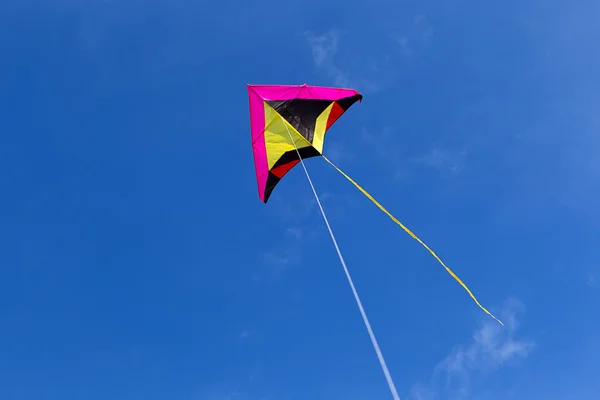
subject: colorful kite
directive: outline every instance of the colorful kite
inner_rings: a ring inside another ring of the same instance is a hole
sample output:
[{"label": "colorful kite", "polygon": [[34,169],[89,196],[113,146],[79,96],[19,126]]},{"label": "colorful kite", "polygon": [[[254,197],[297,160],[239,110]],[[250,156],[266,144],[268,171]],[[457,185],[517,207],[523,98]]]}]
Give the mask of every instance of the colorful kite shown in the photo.
[{"label": "colorful kite", "polygon": [[320,156],[340,173],[406,232],[428,250],[453,278],[462,286],[481,309],[501,324],[499,320],[480,304],[473,294],[457,275],[422,241],[352,179],[323,155],[325,134],[335,121],[354,104],[363,98],[361,94],[352,89],[330,88],[304,85],[279,86],[269,85],[248,85],[253,152],[260,200],[266,203],[278,183],[296,164],[301,163],[314,194],[345,272],[394,398],[400,400],[368,320],[332,231],[309,174],[302,159]]},{"label": "colorful kite", "polygon": [[[362,95],[353,90],[316,87],[306,86],[257,86],[249,85],[251,127],[255,166],[260,200],[266,203],[274,188],[287,172],[303,159],[322,155],[325,133],[337,119],[357,101],[362,100]],[[293,142],[290,138],[290,132],[293,137]]]}]

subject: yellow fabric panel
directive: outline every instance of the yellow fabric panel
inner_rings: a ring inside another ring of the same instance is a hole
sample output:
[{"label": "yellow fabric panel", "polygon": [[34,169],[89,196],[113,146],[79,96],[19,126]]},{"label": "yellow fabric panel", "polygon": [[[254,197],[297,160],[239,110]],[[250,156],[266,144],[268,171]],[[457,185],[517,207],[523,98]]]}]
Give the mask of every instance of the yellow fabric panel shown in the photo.
[{"label": "yellow fabric panel", "polygon": [[505,325],[484,307],[479,302],[471,291],[455,273],[449,268],[445,264],[432,249],[431,249],[420,239],[397,219],[366,191],[327,158],[323,156],[324,159],[340,173],[377,206],[381,210],[407,233],[429,251],[434,257],[446,270],[468,293],[478,306],[487,314],[502,325]]},{"label": "yellow fabric panel", "polygon": [[335,103],[333,101],[319,116],[316,121],[314,132],[313,141],[312,145],[316,149],[322,154],[323,150],[324,137],[326,129],[326,125],[331,111]]},{"label": "yellow fabric panel", "polygon": [[[272,108],[265,101],[264,105],[265,109],[265,130],[264,135],[269,169],[271,169],[284,153],[298,149],[311,146],[311,144],[291,125]],[[290,139],[290,134],[294,138],[295,146]]]}]

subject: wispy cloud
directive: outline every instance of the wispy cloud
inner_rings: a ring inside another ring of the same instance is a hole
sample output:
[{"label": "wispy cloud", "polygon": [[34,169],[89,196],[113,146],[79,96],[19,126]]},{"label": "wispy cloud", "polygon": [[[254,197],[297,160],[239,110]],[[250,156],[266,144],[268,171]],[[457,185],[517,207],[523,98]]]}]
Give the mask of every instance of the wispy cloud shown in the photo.
[{"label": "wispy cloud", "polygon": [[286,228],[286,234],[290,236],[296,238],[294,239],[300,240],[303,238],[303,234],[304,234],[303,230],[300,228],[288,227],[290,228]]},{"label": "wispy cloud", "polygon": [[413,162],[417,164],[421,164],[438,170],[443,176],[448,174],[455,175],[459,173],[465,168],[466,162],[466,158],[468,153],[465,147],[460,148],[442,147],[433,147],[429,152],[422,156],[413,159]]},{"label": "wispy cloud", "polygon": [[374,153],[378,160],[387,165],[387,169],[390,173],[392,179],[404,180],[409,178],[411,169],[416,165],[420,164],[430,166],[435,164],[439,167],[443,164],[434,157],[440,158],[440,155],[433,154],[427,154],[423,156],[411,157],[405,143],[405,137],[398,134],[398,130],[390,126],[386,126],[378,131],[363,128],[362,133],[362,140]]},{"label": "wispy cloud", "polygon": [[[318,212],[316,201],[307,183],[307,188],[300,194],[291,194],[286,192],[285,198],[281,193],[282,189],[271,197],[270,204],[275,217],[279,219],[283,225],[281,232],[270,248],[265,252],[260,254],[261,264],[264,268],[255,275],[255,280],[270,280],[279,278],[284,272],[301,265],[303,257],[303,250],[306,246],[306,242],[315,239],[316,232],[310,217]],[[326,192],[319,191],[320,202],[324,204],[333,196]],[[319,223],[318,219],[313,223]]]},{"label": "wispy cloud", "polygon": [[[255,273],[254,280],[272,280],[280,277],[284,272],[301,265],[303,258],[303,249],[311,247],[306,243],[314,240],[319,232],[324,233],[323,226],[317,226],[322,223],[315,198],[306,180],[302,166],[298,165],[275,190],[269,202],[269,210],[281,223],[280,233],[271,241],[272,245],[264,252],[259,254],[261,268]],[[313,42],[313,57],[317,65],[334,68],[331,73],[336,74],[332,59],[337,50],[338,32],[331,31],[325,35],[319,37],[308,35]],[[344,152],[343,139],[337,139],[332,143],[327,143],[328,155],[337,162],[341,158],[345,159],[349,156]],[[315,182],[320,201],[325,206],[334,197]],[[300,191],[292,182],[297,178]],[[341,74],[336,79],[343,79]]]},{"label": "wispy cloud", "polygon": [[409,45],[409,39],[405,36],[403,36],[398,39],[398,43],[400,46],[400,47],[402,50],[403,55],[408,56],[410,56],[412,54],[412,50]]},{"label": "wispy cloud", "polygon": [[404,32],[399,35],[396,41],[401,51],[402,56],[406,59],[418,54],[424,47],[427,43],[431,41],[434,35],[434,30],[428,20],[426,15],[422,14],[414,16],[412,26],[408,26],[401,30]]},{"label": "wispy cloud", "polygon": [[[351,40],[341,40],[352,35],[352,33],[343,33],[338,30],[332,29],[322,33],[305,32],[304,36],[309,42],[314,63],[318,70],[324,72],[334,85],[342,87],[353,87],[365,92],[373,93],[378,92],[394,83],[397,77],[400,63],[413,55],[434,37],[434,30],[426,15],[420,14],[415,16],[413,20],[394,30],[398,32],[378,38],[379,45],[350,49]],[[390,44],[385,45],[386,41]]]},{"label": "wispy cloud", "polygon": [[594,287],[596,284],[596,279],[595,275],[592,275],[590,274],[587,279],[586,282],[587,285],[591,287]]},{"label": "wispy cloud", "polygon": [[469,151],[466,142],[455,138],[451,140],[440,138],[432,143],[426,151],[407,147],[406,134],[399,135],[397,130],[389,125],[378,131],[363,129],[362,134],[362,140],[388,168],[393,179],[408,179],[413,172],[418,168],[434,169],[443,177],[450,177],[459,174],[466,168]]},{"label": "wispy cloud", "polygon": [[195,400],[270,400],[270,398],[263,396],[259,397],[248,393],[248,392],[238,389],[238,385],[223,383],[214,385],[210,388],[201,390],[192,397]]},{"label": "wispy cloud", "polygon": [[270,400],[273,398],[265,393],[269,390],[255,383],[262,381],[262,367],[260,362],[250,362],[245,369],[241,369],[236,380],[219,380],[211,382],[204,382],[189,398],[196,400]]},{"label": "wispy cloud", "polygon": [[574,125],[565,130],[561,125],[566,123],[555,116],[549,116],[547,121],[540,121],[538,126],[522,132],[518,141],[508,154],[507,163],[511,168],[518,169],[519,175],[515,177],[510,199],[505,203],[507,208],[525,209],[529,218],[545,218],[549,212],[559,209],[566,210],[576,215],[584,215],[589,223],[600,225],[600,204],[597,200],[600,193],[599,169],[598,165],[600,142],[596,133],[600,128],[600,120],[584,111],[575,113],[565,105],[560,112],[573,117],[568,123]]},{"label": "wispy cloud", "polygon": [[408,400],[466,399],[479,397],[474,389],[479,384],[483,382],[488,374],[502,367],[514,365],[518,361],[527,357],[535,349],[535,342],[530,339],[517,337],[517,331],[519,327],[518,315],[524,311],[524,305],[517,300],[510,298],[506,303],[500,315],[506,326],[501,326],[493,321],[486,321],[473,333],[471,341],[466,345],[457,346],[451,353],[434,368],[432,378],[428,384],[418,384],[413,387],[409,396]]},{"label": "wispy cloud", "polygon": [[357,58],[355,51],[342,53],[340,44],[345,33],[332,29],[319,35],[309,31],[303,34],[310,44],[313,60],[317,69],[324,72],[333,83],[330,84],[341,87],[353,87],[365,92],[376,92],[393,81],[396,74],[392,57],[392,46],[389,52],[376,55],[364,54]]},{"label": "wispy cloud", "polygon": [[247,339],[250,335],[252,333],[248,330],[245,330],[240,333],[239,338],[243,340],[243,339]]},{"label": "wispy cloud", "polygon": [[[283,272],[298,265],[301,261],[302,257],[302,242],[304,234],[303,229],[298,227],[290,227],[285,229],[285,233],[280,241],[265,253],[262,254],[262,265],[268,268],[260,276],[272,279],[278,278]],[[259,276],[255,276],[255,279],[259,279]]]},{"label": "wispy cloud", "polygon": [[434,29],[430,24],[425,14],[420,14],[416,16],[413,21],[416,29],[416,34],[424,41],[429,41],[433,37],[434,33]]},{"label": "wispy cloud", "polygon": [[346,73],[341,70],[336,64],[335,58],[338,52],[338,47],[340,39],[340,32],[336,30],[331,30],[321,35],[315,35],[309,32],[305,33],[307,39],[311,46],[313,60],[317,68],[325,71],[329,78],[333,80],[333,84],[337,86],[346,87],[352,86]]},{"label": "wispy cloud", "polygon": [[370,129],[362,128],[361,138],[364,143],[371,147],[377,156],[392,164],[397,167],[406,165],[400,153],[403,151],[400,140],[397,138],[395,129],[390,126],[387,126],[377,132]]},{"label": "wispy cloud", "polygon": [[342,139],[336,139],[328,142],[327,144],[326,153],[327,157],[335,163],[339,163],[346,162],[350,161],[353,157],[352,153],[349,150]]},{"label": "wispy cloud", "polygon": [[251,398],[240,392],[238,388],[239,384],[234,384],[222,382],[220,383],[214,383],[207,387],[197,391],[192,397],[195,400],[250,400]]},{"label": "wispy cloud", "polygon": [[[290,226],[302,225],[307,217],[315,210],[316,203],[309,188],[300,194],[297,193],[293,196],[287,192],[285,197],[280,193],[283,191],[283,187],[278,187],[269,201],[275,216]],[[301,166],[296,166],[295,168],[301,169]],[[298,171],[303,174],[303,171]],[[305,181],[304,184],[308,185]]]}]

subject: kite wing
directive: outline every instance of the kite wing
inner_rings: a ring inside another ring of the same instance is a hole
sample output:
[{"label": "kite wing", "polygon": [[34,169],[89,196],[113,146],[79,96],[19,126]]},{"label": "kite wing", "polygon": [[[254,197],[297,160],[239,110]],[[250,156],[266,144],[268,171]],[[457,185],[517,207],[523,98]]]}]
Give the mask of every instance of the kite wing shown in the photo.
[{"label": "kite wing", "polygon": [[357,101],[362,101],[362,95],[355,90],[304,85],[283,86],[263,85],[248,85],[253,153],[260,200],[266,203],[276,185],[300,160],[299,155],[303,159],[322,155],[325,133],[337,119]]}]

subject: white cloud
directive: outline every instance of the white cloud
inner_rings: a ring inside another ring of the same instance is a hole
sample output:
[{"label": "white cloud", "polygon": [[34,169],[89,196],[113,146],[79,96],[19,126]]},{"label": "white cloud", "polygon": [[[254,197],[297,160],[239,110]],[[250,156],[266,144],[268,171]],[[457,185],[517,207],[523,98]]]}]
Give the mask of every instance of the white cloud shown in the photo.
[{"label": "white cloud", "polygon": [[332,59],[337,51],[339,38],[339,32],[332,30],[321,36],[308,35],[308,39],[312,45],[313,59],[317,66],[321,66],[325,63],[330,63]]},{"label": "white cloud", "polygon": [[285,271],[299,264],[302,256],[301,248],[301,244],[303,237],[303,229],[295,227],[290,227],[285,229],[285,234],[280,242],[267,252],[262,254],[262,264],[268,268],[267,272],[270,278],[276,278]]},{"label": "white cloud", "polygon": [[473,390],[474,381],[484,380],[486,375],[502,367],[510,365],[527,357],[535,349],[535,342],[529,339],[517,337],[516,333],[519,326],[517,315],[525,309],[517,299],[508,299],[500,315],[505,325],[501,326],[495,321],[487,320],[473,333],[471,341],[466,345],[458,346],[443,360],[436,366],[429,384],[420,384],[414,385],[408,398],[410,400],[456,399],[477,398],[477,394]]},{"label": "white cloud", "polygon": [[[287,190],[291,185],[285,185],[286,193],[285,197],[281,194],[284,190],[283,186],[276,188],[273,195],[269,201],[272,209],[276,217],[288,224],[296,226],[301,225],[314,210],[316,206],[316,202],[308,184],[305,177],[300,179],[305,181],[301,183],[307,186],[302,192],[295,192],[295,195],[291,195]],[[293,171],[303,175],[305,174],[300,165],[295,167],[302,171]]]},{"label": "white cloud", "polygon": [[453,174],[458,174],[465,168],[467,152],[466,148],[455,149],[455,148],[433,147],[428,153],[421,157],[414,159],[415,162],[424,164],[429,167],[434,168],[444,174],[448,173]]},{"label": "white cloud", "polygon": [[[254,277],[255,280],[272,280],[278,278],[283,273],[302,264],[303,256],[303,249],[307,247],[306,242],[313,240],[319,231],[323,233],[321,217],[313,194],[306,180],[301,166],[297,166],[296,175],[293,179],[298,179],[301,185],[307,185],[299,191],[292,189],[293,185],[278,187],[271,198],[269,211],[285,225],[271,240],[272,245],[259,255],[262,268],[257,271]],[[321,202],[324,206],[333,196],[329,192],[319,190],[319,186],[315,185]]]},{"label": "white cloud", "polygon": [[313,61],[318,68],[323,69],[332,80],[334,85],[342,87],[348,87],[352,85],[348,78],[348,76],[337,67],[335,63],[335,57],[338,51],[338,45],[340,38],[340,33],[335,30],[330,30],[324,34],[316,36],[308,32],[305,34],[311,46]]},{"label": "white cloud", "polygon": [[282,270],[286,268],[289,263],[289,257],[285,254],[279,253],[275,251],[271,251],[273,252],[268,252],[263,255],[263,259],[265,263],[274,267],[277,267],[278,270]]},{"label": "white cloud", "polygon": [[239,338],[242,339],[247,339],[250,335],[250,331],[248,330],[244,330],[244,331],[240,333]]},{"label": "white cloud", "polygon": [[419,14],[414,17],[412,26],[408,26],[404,33],[399,36],[396,41],[400,48],[405,60],[415,54],[418,54],[426,43],[430,41],[434,34],[434,30],[428,21],[427,17],[423,14]]},{"label": "white cloud", "polygon": [[[315,66],[326,74],[332,81],[331,85],[348,88],[352,87],[364,92],[373,93],[388,85],[395,79],[396,69],[390,55],[394,52],[392,46],[389,53],[373,55],[368,53],[368,49],[357,56],[357,51],[343,53],[339,51],[342,32],[332,29],[321,35],[316,35],[310,32],[304,34],[310,45]],[[344,65],[343,69],[338,65]]]},{"label": "white cloud", "polygon": [[466,166],[468,151],[466,145],[450,144],[444,144],[442,140],[438,140],[425,154],[418,156],[411,157],[407,152],[405,135],[400,135],[396,133],[396,129],[388,126],[376,133],[363,129],[362,136],[362,140],[373,149],[377,157],[387,163],[394,179],[405,179],[409,177],[411,169],[415,167],[423,167],[435,169],[443,176],[449,176],[459,174]]},{"label": "white cloud", "polygon": [[589,275],[587,279],[586,284],[591,287],[594,287],[596,284],[596,277],[593,275]]},{"label": "white cloud", "polygon": [[238,384],[227,383],[223,382],[217,382],[219,383],[214,383],[208,387],[203,388],[200,390],[198,390],[196,394],[191,397],[195,400],[237,400],[250,399],[240,392],[238,388]]},{"label": "white cloud", "polygon": [[340,163],[348,160],[353,158],[351,152],[350,154],[348,150],[341,139],[336,139],[335,141],[331,141],[327,143],[326,156],[330,159],[335,163]]},{"label": "white cloud", "polygon": [[293,237],[298,240],[302,239],[303,235],[303,230],[300,228],[299,228],[290,227],[286,229],[286,234]]},{"label": "white cloud", "polygon": [[402,37],[398,39],[398,43],[400,46],[404,55],[407,56],[411,55],[412,53],[412,51],[408,43],[410,41],[409,40],[406,36],[402,36]]},{"label": "white cloud", "polygon": [[402,150],[401,142],[398,139],[392,127],[387,126],[375,133],[364,128],[362,130],[362,139],[364,142],[372,147],[378,157],[382,157],[387,161],[394,163],[400,160],[402,158],[398,156],[398,152]]},{"label": "white cloud", "polygon": [[417,28],[418,34],[423,40],[427,41],[433,37],[434,33],[433,27],[430,25],[426,16],[422,14],[415,16],[414,20],[414,24]]},{"label": "white cloud", "polygon": [[417,159],[410,159],[407,154],[407,148],[404,144],[405,137],[397,132],[398,131],[390,126],[386,126],[378,132],[369,131],[363,128],[362,133],[362,140],[374,151],[376,158],[387,165],[386,169],[390,171],[392,179],[396,179],[400,180],[409,178],[410,172],[410,164],[415,163]]},{"label": "white cloud", "polygon": [[[414,54],[427,42],[433,37],[434,31],[426,16],[421,14],[414,17],[412,24],[408,21],[404,27],[394,28],[395,32],[384,37],[374,38],[380,44],[389,41],[389,45],[382,50],[380,46],[371,46],[362,44],[349,49],[350,44],[342,47],[342,32],[332,29],[322,34],[317,35],[311,32],[305,32],[304,35],[310,44],[314,63],[317,68],[325,73],[335,86],[356,88],[364,92],[374,93],[386,88],[393,84],[398,74],[401,62]],[[343,43],[353,43],[349,40]]]}]

